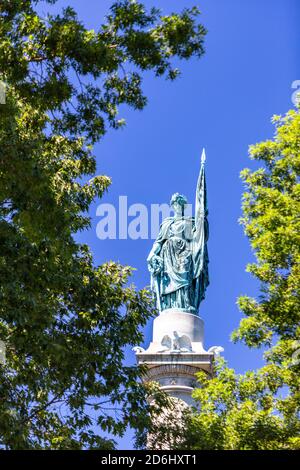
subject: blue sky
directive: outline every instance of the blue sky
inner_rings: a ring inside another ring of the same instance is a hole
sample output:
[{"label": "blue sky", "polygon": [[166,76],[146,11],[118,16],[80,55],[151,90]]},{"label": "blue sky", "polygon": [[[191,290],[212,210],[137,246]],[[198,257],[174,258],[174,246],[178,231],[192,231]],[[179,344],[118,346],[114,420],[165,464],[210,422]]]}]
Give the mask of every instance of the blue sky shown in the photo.
[{"label": "blue sky", "polygon": [[[258,284],[245,271],[245,265],[254,259],[249,244],[238,221],[241,214],[241,197],[243,189],[238,173],[245,167],[255,167],[247,156],[248,145],[272,137],[273,128],[270,122],[271,115],[284,113],[291,108],[292,82],[300,78],[300,47],[299,34],[300,6],[299,0],[211,0],[190,1],[145,0],[145,5],[159,7],[166,13],[196,4],[202,10],[202,21],[208,30],[205,46],[206,54],[200,59],[181,63],[182,76],[173,83],[155,78],[148,72],[144,77],[144,90],[150,102],[142,113],[122,108],[121,117],[125,117],[128,126],[122,131],[110,131],[95,148],[99,173],[111,176],[113,183],[101,202],[117,205],[119,196],[127,195],[129,204],[140,203],[147,205],[168,202],[174,192],[184,193],[193,203],[202,147],[206,148],[207,158],[206,173],[207,177],[210,232],[209,248],[211,281],[206,297],[200,308],[200,314],[205,322],[205,346],[222,345],[225,349],[225,357],[238,372],[256,368],[261,364],[261,352],[230,343],[230,333],[238,325],[241,315],[236,305],[236,298],[241,294],[258,295]],[[149,284],[146,259],[153,240],[99,240],[96,235],[96,210],[100,200],[91,206],[92,228],[79,238],[90,245],[97,264],[112,259],[136,267],[133,280],[139,289]],[[112,2],[108,0],[60,0],[56,6],[71,4],[88,27],[97,29]],[[119,442],[122,449],[131,447],[130,434]],[[145,346],[150,342],[151,322],[145,330]],[[135,363],[134,355],[129,349],[126,354],[127,363]]]}]

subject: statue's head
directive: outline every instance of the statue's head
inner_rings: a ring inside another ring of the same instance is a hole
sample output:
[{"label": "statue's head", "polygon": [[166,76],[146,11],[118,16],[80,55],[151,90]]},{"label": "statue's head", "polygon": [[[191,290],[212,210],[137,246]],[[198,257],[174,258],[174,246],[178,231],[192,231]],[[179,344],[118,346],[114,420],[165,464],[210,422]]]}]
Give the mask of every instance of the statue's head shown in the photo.
[{"label": "statue's head", "polygon": [[187,204],[187,198],[183,195],[178,193],[174,193],[176,194],[173,194],[170,201],[170,205],[174,210],[176,214],[184,214],[184,209]]}]

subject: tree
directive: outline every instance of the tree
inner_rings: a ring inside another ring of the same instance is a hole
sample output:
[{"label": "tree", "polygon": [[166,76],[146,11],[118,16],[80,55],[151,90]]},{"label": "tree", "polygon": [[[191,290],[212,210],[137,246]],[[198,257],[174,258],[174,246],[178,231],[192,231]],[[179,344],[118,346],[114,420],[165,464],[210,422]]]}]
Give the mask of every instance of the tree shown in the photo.
[{"label": "tree", "polygon": [[300,325],[300,183],[300,110],[291,110],[284,116],[274,116],[273,120],[276,130],[274,138],[250,147],[250,157],[263,163],[263,167],[254,171],[245,168],[241,175],[247,189],[244,195],[242,223],[256,257],[256,262],[246,268],[261,282],[261,294],[257,300],[244,295],[238,299],[239,306],[245,316],[232,336],[234,341],[243,341],[250,347],[265,347],[265,366],[256,371],[250,371],[243,375],[238,375],[221,360],[216,364],[216,376],[210,380],[202,372],[199,376],[201,387],[194,392],[194,397],[202,409],[187,416],[187,430],[182,437],[185,447],[196,449],[300,449]]},{"label": "tree", "polygon": [[[112,262],[95,267],[88,247],[76,242],[74,235],[89,226],[88,208],[92,200],[107,190],[111,180],[106,176],[95,176],[96,166],[92,145],[104,135],[108,127],[118,128],[125,123],[118,116],[118,105],[125,104],[141,110],[147,102],[141,87],[141,73],[146,70],[153,70],[156,76],[164,75],[173,80],[179,72],[172,67],[172,58],[186,59],[203,54],[204,27],[198,23],[198,10],[194,8],[164,17],[155,8],[148,12],[140,2],[126,0],[118,1],[112,5],[106,21],[97,32],[86,29],[72,8],[68,7],[59,14],[49,14],[44,18],[36,12],[37,0],[2,0],[0,7],[0,77],[7,85],[6,104],[0,106],[0,277],[0,338],[6,343],[7,359],[5,366],[0,364],[0,445],[7,449],[41,449],[112,448],[114,443],[103,431],[122,436],[128,425],[140,430],[146,425],[150,410],[146,400],[148,391],[140,384],[142,368],[124,366],[124,347],[139,344],[142,339],[140,329],[154,312],[147,290],[138,291],[127,283],[132,269]],[[56,0],[46,0],[49,5]]]}]

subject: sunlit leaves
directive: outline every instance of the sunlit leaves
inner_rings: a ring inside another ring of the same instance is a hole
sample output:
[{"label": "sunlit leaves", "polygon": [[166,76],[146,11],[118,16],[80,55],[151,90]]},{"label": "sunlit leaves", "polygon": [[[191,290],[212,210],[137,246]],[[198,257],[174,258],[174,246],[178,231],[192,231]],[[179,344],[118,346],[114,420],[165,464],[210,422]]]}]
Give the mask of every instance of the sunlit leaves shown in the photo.
[{"label": "sunlit leaves", "polygon": [[108,126],[119,127],[121,118],[118,109],[121,104],[126,103],[136,109],[142,109],[146,103],[146,98],[143,94],[140,71],[153,70],[156,76],[163,75],[174,80],[180,71],[172,63],[172,58],[188,59],[193,56],[203,56],[206,30],[198,21],[200,11],[196,8],[184,9],[182,13],[174,13],[164,17],[158,9],[152,8],[148,13],[143,3],[124,0],[113,3],[105,23],[96,30],[87,30],[72,7],[64,8],[60,14],[47,14],[44,19],[35,12],[33,1],[25,2],[22,10],[20,3],[4,2],[1,8],[0,29],[1,38],[0,55],[0,74],[8,83],[17,87],[20,94],[42,111],[50,112],[50,127],[55,132],[63,133],[72,137],[84,134],[89,141],[93,143],[103,136]]}]

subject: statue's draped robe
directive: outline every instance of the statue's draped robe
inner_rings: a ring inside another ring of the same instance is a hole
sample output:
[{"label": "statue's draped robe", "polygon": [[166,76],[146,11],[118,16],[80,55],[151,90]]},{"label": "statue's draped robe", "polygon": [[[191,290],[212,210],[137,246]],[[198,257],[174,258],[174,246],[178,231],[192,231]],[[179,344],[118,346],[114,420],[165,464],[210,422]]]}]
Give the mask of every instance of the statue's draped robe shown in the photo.
[{"label": "statue's draped robe", "polygon": [[163,259],[163,270],[157,275],[151,275],[151,282],[152,288],[159,297],[158,307],[162,310],[169,308],[177,308],[193,312],[197,312],[201,301],[205,298],[205,291],[209,283],[208,270],[208,256],[207,245],[208,233],[207,208],[204,167],[202,164],[197,185],[196,195],[195,218],[191,217],[186,217],[178,218],[170,217],[165,219],[160,227],[160,231],[155,243],[160,245],[160,250],[157,254]]}]

